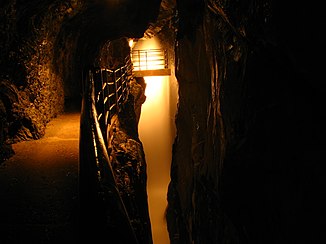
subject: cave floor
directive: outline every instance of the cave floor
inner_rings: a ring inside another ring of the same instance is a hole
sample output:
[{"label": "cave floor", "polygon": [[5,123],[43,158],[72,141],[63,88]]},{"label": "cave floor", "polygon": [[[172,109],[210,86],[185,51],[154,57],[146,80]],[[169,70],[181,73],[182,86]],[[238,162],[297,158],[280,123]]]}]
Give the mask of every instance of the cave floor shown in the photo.
[{"label": "cave floor", "polygon": [[79,123],[80,113],[76,112],[66,112],[49,122],[44,137],[38,140],[20,142],[13,145],[15,155],[0,165],[0,243],[77,243],[78,205],[78,177]]}]

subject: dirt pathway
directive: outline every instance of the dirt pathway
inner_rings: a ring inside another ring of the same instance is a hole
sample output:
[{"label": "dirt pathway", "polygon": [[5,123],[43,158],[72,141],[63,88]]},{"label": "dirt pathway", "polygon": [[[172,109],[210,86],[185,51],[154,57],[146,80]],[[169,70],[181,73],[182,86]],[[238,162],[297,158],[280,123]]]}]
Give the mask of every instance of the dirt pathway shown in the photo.
[{"label": "dirt pathway", "polygon": [[0,243],[77,243],[78,203],[77,191],[78,187],[78,173],[79,113],[66,113],[51,121],[48,125],[44,138],[34,141],[21,142],[12,146],[16,154],[0,166]]}]

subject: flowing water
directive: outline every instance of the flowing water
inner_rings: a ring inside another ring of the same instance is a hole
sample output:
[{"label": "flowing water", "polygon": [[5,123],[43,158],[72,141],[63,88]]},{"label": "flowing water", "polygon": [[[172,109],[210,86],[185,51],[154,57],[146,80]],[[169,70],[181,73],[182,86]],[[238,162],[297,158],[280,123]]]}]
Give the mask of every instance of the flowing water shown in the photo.
[{"label": "flowing water", "polygon": [[143,105],[139,125],[139,131],[140,139],[143,143],[147,165],[147,184],[149,209],[152,227],[153,239],[154,244],[170,244],[168,236],[167,227],[165,217],[165,212],[167,205],[167,189],[170,179],[170,169],[172,154],[172,144],[175,136],[174,121],[175,104],[171,102],[170,89],[170,78],[167,76],[155,76],[151,77],[145,77],[145,81],[147,85],[145,92],[146,100]]}]

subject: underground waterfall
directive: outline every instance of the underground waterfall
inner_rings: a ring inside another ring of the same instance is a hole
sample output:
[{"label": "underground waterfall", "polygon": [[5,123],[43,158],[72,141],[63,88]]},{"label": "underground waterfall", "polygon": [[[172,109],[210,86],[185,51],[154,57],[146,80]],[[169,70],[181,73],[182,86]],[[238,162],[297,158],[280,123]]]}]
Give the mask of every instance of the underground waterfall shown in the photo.
[{"label": "underground waterfall", "polygon": [[[145,103],[143,104],[139,123],[139,135],[144,147],[145,156],[147,164],[147,186],[149,210],[151,220],[153,239],[154,244],[164,244],[169,243],[165,213],[167,205],[167,191],[170,180],[170,168],[172,156],[172,146],[175,135],[175,124],[174,120],[177,104],[177,96],[176,81],[173,75],[171,76],[145,76],[144,78],[146,85],[145,93],[146,99]],[[135,48],[142,49],[154,49],[160,47],[159,41],[154,38],[146,40],[137,43]],[[154,66],[150,64],[149,66],[155,70]]]}]

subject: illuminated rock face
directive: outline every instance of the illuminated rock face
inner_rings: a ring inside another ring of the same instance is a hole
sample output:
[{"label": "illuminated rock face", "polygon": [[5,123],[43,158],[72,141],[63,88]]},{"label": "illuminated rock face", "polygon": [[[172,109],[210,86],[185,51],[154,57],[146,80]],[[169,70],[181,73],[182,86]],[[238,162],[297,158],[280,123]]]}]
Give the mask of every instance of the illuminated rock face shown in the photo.
[{"label": "illuminated rock face", "polygon": [[[139,0],[134,1],[108,1],[74,1],[55,2],[46,0],[41,2],[37,1],[20,2],[16,1],[3,1],[0,5],[1,20],[0,25],[1,38],[0,43],[1,52],[0,57],[0,84],[1,88],[0,99],[5,108],[2,115],[4,117],[1,128],[2,139],[0,149],[8,148],[12,142],[23,140],[37,139],[43,136],[46,124],[52,119],[69,107],[80,107],[81,99],[81,79],[83,70],[91,65],[98,65],[97,58],[102,47],[107,41],[116,39],[122,36],[130,36],[139,37],[146,29],[149,21],[155,19],[160,1]],[[15,97],[15,103],[11,98]],[[143,15],[144,10],[147,14]]]},{"label": "illuminated rock face", "polygon": [[[149,21],[155,19],[160,1],[150,0],[128,1],[73,1],[6,1],[0,3],[1,23],[0,34],[5,37],[0,40],[1,53],[0,96],[0,154],[1,162],[13,153],[9,144],[22,140],[38,139],[44,135],[45,127],[50,120],[72,106],[80,110],[82,73],[91,66],[108,65],[107,61],[102,64],[103,58],[113,58],[114,67],[120,57],[125,58],[125,53],[129,53],[129,46],[124,46],[122,42],[112,42],[114,53],[102,53],[108,43],[123,37],[141,37],[148,25]],[[132,117],[133,100],[130,100],[128,113],[123,115],[117,128],[113,143],[114,147],[111,155],[119,189],[138,239],[140,243],[152,243],[146,192],[146,166],[141,144],[137,138],[137,125],[134,110]],[[110,241],[110,229],[94,235],[94,239],[102,235]],[[136,101],[139,116],[142,95],[140,91]],[[103,223],[91,223],[87,232]],[[119,232],[124,233],[123,227]],[[106,216],[103,210],[102,217]]]},{"label": "illuminated rock face", "polygon": [[[139,243],[152,243],[152,239],[151,224],[148,211],[147,192],[147,181],[146,162],[142,144],[139,140],[137,130],[137,120],[135,112],[135,103],[140,103],[132,96],[137,95],[134,93],[123,106],[122,110],[117,119],[112,126],[112,134],[109,147],[111,164],[115,175],[117,185],[122,199],[124,203],[133,228],[136,236]],[[140,96],[141,98],[141,94],[136,94]]]}]

